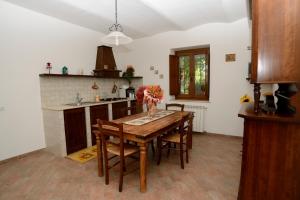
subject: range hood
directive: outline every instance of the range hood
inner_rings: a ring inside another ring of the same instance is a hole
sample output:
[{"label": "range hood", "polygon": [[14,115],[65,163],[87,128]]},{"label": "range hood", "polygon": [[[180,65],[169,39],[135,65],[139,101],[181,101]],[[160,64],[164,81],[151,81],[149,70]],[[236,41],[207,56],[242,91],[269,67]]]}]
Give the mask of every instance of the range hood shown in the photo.
[{"label": "range hood", "polygon": [[112,48],[112,47],[101,45],[103,46],[98,46],[96,62],[96,67],[94,71],[95,76],[102,77],[109,77],[107,78],[115,77],[119,77],[119,73],[122,71],[117,69],[113,53]]}]

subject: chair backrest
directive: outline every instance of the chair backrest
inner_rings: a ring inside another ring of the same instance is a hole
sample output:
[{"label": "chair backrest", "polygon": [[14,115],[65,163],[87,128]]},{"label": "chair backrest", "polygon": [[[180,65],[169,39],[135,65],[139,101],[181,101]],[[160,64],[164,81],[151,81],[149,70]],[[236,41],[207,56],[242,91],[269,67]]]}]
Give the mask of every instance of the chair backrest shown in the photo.
[{"label": "chair backrest", "polygon": [[166,110],[170,110],[170,108],[178,108],[175,110],[179,109],[180,111],[184,111],[184,104],[170,103],[172,104],[166,104]]},{"label": "chair backrest", "polygon": [[97,119],[97,121],[103,144],[104,151],[106,151],[107,147],[106,146],[106,139],[110,137],[111,136],[119,138],[120,152],[120,156],[123,157],[124,155],[124,139],[123,128],[123,124],[119,124],[103,120]]},{"label": "chair backrest", "polygon": [[195,113],[190,113],[187,118],[186,120],[187,122],[187,126],[184,127],[188,133],[192,133],[193,124],[194,114]]},{"label": "chair backrest", "polygon": [[192,113],[189,114],[181,119],[179,126],[180,140],[183,141],[183,138],[184,136],[192,133],[193,123],[194,114]]}]

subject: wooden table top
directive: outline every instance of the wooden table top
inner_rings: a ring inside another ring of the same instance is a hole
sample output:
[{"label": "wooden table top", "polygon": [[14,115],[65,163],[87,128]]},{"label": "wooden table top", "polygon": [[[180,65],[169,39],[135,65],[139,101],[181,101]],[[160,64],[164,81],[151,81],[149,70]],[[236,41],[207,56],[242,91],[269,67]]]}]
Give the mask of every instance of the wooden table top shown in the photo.
[{"label": "wooden table top", "polygon": [[[172,114],[168,115],[164,117],[148,123],[147,124],[139,125],[132,125],[124,124],[123,126],[123,130],[124,134],[127,134],[134,135],[138,138],[148,138],[152,136],[156,133],[160,132],[164,130],[178,122],[184,117],[190,114],[191,112],[182,111],[177,111]],[[119,119],[113,120],[112,121],[112,122],[119,123],[123,123],[128,121],[146,116],[147,116],[147,112],[137,114],[128,116]],[[94,128],[98,127],[98,125],[93,125]]]}]

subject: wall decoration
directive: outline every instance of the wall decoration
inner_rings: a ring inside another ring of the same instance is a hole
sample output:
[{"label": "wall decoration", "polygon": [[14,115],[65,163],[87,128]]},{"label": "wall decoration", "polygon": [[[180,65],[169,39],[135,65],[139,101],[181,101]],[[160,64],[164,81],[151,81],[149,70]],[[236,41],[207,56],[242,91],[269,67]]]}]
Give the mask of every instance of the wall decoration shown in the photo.
[{"label": "wall decoration", "polygon": [[226,60],[225,58],[226,62],[232,62],[236,61],[236,54],[226,54]]},{"label": "wall decoration", "polygon": [[150,66],[150,70],[153,71],[154,70],[154,66]]},{"label": "wall decoration", "polygon": [[163,79],[164,77],[163,73],[162,75],[161,73],[159,76],[160,79]]},{"label": "wall decoration", "polygon": [[154,74],[158,74],[159,72],[160,71],[156,70],[155,69]]}]

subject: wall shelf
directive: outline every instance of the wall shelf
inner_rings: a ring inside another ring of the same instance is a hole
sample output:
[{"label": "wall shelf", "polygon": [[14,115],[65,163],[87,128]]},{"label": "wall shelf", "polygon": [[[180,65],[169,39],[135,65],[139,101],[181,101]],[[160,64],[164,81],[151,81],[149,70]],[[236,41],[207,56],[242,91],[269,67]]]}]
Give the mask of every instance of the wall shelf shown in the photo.
[{"label": "wall shelf", "polygon": [[[40,77],[64,77],[68,78],[68,77],[85,78],[93,78],[110,79],[127,79],[124,77],[101,77],[90,75],[80,75],[70,74],[66,75],[60,74],[52,74],[42,73],[44,74],[39,74]],[[137,76],[133,77],[129,77],[132,79],[140,79],[144,78],[140,76]]]}]

